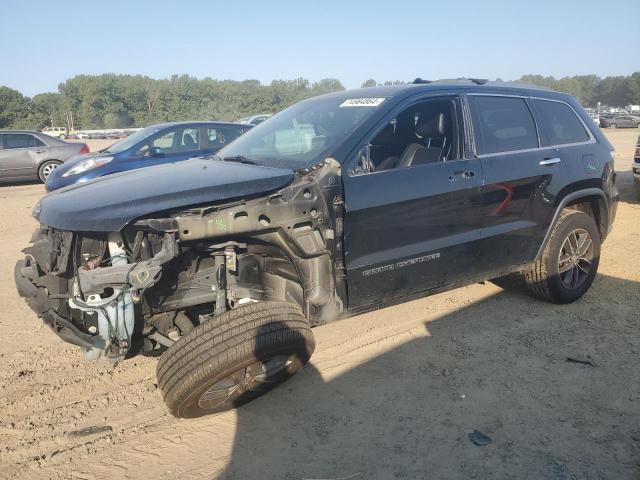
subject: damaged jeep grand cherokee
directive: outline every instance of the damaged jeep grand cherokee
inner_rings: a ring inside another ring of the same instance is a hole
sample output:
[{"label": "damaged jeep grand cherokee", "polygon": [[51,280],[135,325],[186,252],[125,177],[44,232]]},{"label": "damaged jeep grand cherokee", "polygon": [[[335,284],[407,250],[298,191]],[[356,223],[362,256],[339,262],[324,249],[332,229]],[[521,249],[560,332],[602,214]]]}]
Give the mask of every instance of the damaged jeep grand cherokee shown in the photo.
[{"label": "damaged jeep grand cherokee", "polygon": [[89,361],[104,358],[117,362],[139,353],[161,354],[157,367],[158,384],[169,410],[178,417],[193,417],[231,408],[262,394],[302,368],[315,349],[311,327],[358,312],[484,280],[519,272],[535,296],[556,303],[572,302],[583,295],[596,276],[601,246],[613,223],[617,198],[612,147],[573,97],[543,89],[475,80],[417,82],[413,84],[334,93],[301,102],[266,120],[214,156],[113,175],[51,193],[39,201],[32,214],[41,223],[14,272],[19,292],[52,330],[64,340],[80,347]]}]

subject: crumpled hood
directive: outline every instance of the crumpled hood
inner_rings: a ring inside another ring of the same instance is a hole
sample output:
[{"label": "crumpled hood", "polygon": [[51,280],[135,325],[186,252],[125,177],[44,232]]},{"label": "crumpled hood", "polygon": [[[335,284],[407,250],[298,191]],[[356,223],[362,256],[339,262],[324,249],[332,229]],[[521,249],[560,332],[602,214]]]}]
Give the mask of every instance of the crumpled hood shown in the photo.
[{"label": "crumpled hood", "polygon": [[294,170],[194,158],[190,160],[134,170],[97,178],[86,183],[76,184],[53,192],[42,198],[34,210],[34,215],[42,224],[63,230],[78,231],[118,231],[134,219],[156,212],[204,203],[230,200],[270,192],[285,186],[293,180]]}]

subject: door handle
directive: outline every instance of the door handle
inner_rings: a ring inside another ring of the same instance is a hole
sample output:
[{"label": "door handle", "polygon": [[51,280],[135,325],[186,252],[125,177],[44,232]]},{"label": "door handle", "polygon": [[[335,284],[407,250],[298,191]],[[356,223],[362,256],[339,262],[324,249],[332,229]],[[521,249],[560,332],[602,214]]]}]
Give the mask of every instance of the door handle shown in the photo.
[{"label": "door handle", "polygon": [[36,152],[34,153],[46,153],[46,150],[38,149],[34,151]]},{"label": "door handle", "polygon": [[553,158],[546,158],[540,161],[538,165],[545,166],[556,164],[561,162],[561,160],[559,157],[555,157]]}]

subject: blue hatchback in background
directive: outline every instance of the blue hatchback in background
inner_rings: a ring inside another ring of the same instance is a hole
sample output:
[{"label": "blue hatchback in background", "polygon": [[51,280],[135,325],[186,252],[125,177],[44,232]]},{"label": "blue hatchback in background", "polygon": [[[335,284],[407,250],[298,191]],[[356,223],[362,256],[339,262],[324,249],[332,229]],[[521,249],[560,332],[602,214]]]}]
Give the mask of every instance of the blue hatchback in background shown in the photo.
[{"label": "blue hatchback in background", "polygon": [[150,166],[180,161],[195,157],[213,154],[226,145],[250,129],[252,125],[221,122],[177,122],[154,125],[139,131],[99,152],[73,157],[55,169],[47,179],[46,190],[51,191],[76,183],[83,182],[106,175]]}]

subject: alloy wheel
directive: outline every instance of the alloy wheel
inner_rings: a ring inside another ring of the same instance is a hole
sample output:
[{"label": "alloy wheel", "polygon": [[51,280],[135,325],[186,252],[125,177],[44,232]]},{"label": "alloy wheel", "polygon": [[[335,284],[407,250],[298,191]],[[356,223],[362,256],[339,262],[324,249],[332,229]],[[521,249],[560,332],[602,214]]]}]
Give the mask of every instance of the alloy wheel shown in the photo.
[{"label": "alloy wheel", "polygon": [[46,181],[50,175],[57,167],[58,165],[54,163],[51,163],[44,166],[42,171],[45,179]]},{"label": "alloy wheel", "polygon": [[576,289],[581,287],[589,276],[591,272],[593,261],[593,241],[589,233],[583,229],[575,229],[570,232],[563,243],[558,260],[558,270],[561,281],[565,288],[570,289]]},{"label": "alloy wheel", "polygon": [[217,409],[228,402],[232,402],[247,392],[255,392],[269,386],[269,384],[278,383],[280,375],[289,370],[294,362],[294,358],[284,355],[278,355],[263,361],[258,361],[244,368],[238,370],[217,382],[206,390],[200,397],[198,404],[202,409],[211,410]]}]

